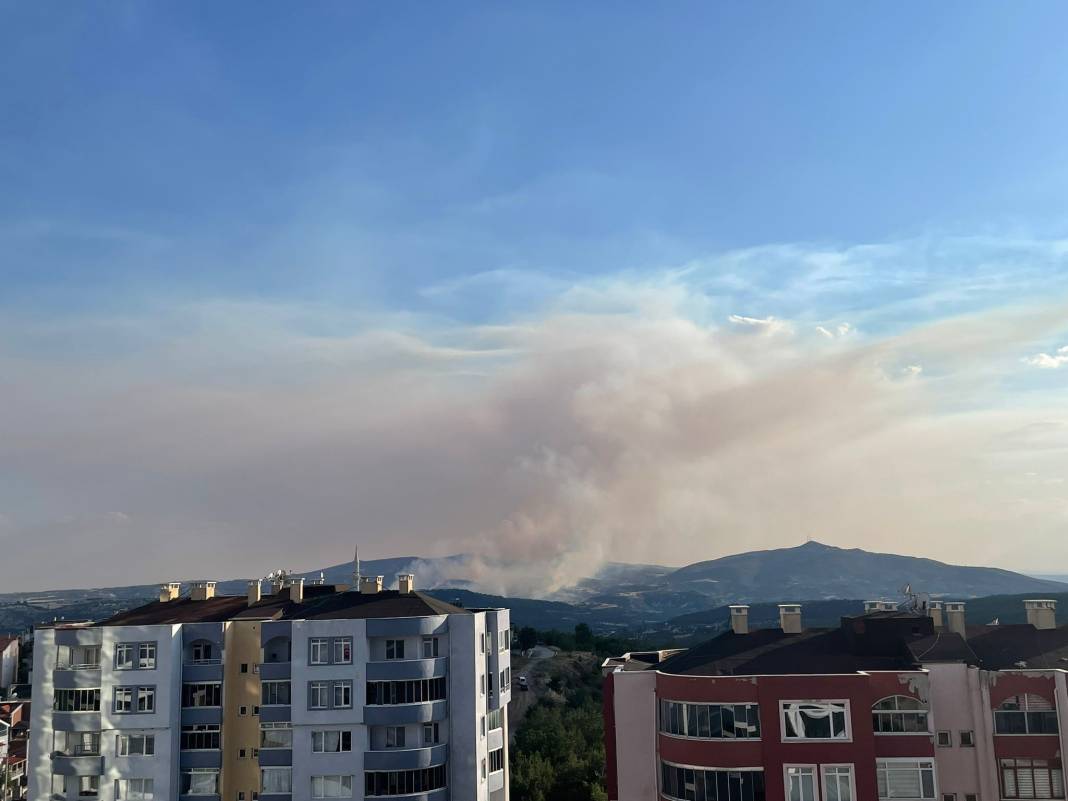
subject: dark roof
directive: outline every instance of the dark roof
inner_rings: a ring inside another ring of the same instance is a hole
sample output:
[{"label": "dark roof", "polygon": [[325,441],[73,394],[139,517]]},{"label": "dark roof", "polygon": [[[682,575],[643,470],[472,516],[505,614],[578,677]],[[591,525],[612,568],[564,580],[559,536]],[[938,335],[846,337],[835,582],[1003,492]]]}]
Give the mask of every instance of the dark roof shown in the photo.
[{"label": "dark roof", "polygon": [[1012,669],[1016,667],[1025,667],[1029,669],[1068,669],[1068,626],[1050,629],[1037,629],[1029,624],[1010,624],[1006,625],[968,627],[968,644],[977,655],[983,667],[991,670]]},{"label": "dark roof", "polygon": [[402,594],[395,590],[386,590],[372,594],[340,591],[335,585],[309,585],[304,587],[303,600],[299,603],[290,600],[288,591],[262,597],[261,602],[248,606],[247,596],[218,596],[204,601],[194,601],[187,597],[165,602],[155,601],[118,614],[97,624],[103,626],[161,625],[180,623],[219,622],[234,619],[339,619],[416,617],[452,614],[469,614],[470,610],[463,609],[419,592]]},{"label": "dark roof", "polygon": [[979,664],[979,660],[977,655],[966,640],[954,632],[941,631],[908,643],[909,650],[916,663],[962,662],[973,665]]}]

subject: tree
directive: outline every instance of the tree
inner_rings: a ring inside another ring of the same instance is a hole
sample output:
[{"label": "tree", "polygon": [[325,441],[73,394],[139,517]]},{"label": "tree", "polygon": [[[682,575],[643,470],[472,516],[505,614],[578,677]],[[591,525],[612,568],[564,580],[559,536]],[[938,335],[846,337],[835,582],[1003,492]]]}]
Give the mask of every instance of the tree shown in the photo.
[{"label": "tree", "polygon": [[589,626],[583,622],[575,626],[574,633],[576,646],[580,649],[588,649],[592,648],[594,641],[593,633]]},{"label": "tree", "polygon": [[531,649],[537,645],[538,639],[538,633],[534,628],[526,626],[519,629],[518,636],[519,646],[521,650],[526,651]]}]

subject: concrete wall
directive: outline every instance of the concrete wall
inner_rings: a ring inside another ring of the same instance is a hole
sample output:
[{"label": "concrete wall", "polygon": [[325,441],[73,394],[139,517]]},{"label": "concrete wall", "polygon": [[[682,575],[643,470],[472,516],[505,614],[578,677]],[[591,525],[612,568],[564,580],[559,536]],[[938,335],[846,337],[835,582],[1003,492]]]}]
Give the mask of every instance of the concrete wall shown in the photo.
[{"label": "concrete wall", "polygon": [[628,673],[621,672],[613,674],[613,708],[616,762],[616,787],[618,794],[609,801],[646,801],[657,798],[659,768],[657,751],[656,672],[644,671]]},{"label": "concrete wall", "polygon": [[481,643],[486,631],[485,615],[481,613],[452,615],[449,619],[449,743],[449,785],[451,798],[475,801],[486,801],[488,797],[488,785],[481,775],[482,760],[488,760],[487,739],[481,734],[481,722],[487,712],[487,696],[480,693],[481,679],[485,675],[488,654],[483,652]]},{"label": "concrete wall", "polygon": [[33,658],[34,666],[33,673],[35,681],[31,710],[28,749],[28,798],[32,801],[42,801],[49,797],[51,786],[51,764],[50,755],[53,745],[53,728],[51,724],[53,696],[53,674],[56,658],[56,650],[54,642],[54,629],[43,628],[35,631]]},{"label": "concrete wall", "polygon": [[[930,724],[932,732],[951,731],[953,746],[935,748],[935,756],[940,789],[944,793],[956,793],[961,800],[968,793],[977,793],[980,798],[999,798],[995,758],[992,752],[992,717],[989,712],[989,696],[982,684],[984,674],[977,669],[961,664],[933,664],[928,666],[931,684]],[[960,731],[974,731],[975,747],[961,747],[960,742]]]},{"label": "concrete wall", "polygon": [[[238,620],[227,623],[225,628],[222,758],[221,794],[223,798],[235,801],[238,791],[245,791],[245,800],[251,800],[253,792],[259,792],[260,786],[259,761],[252,757],[253,750],[259,747],[259,716],[252,714],[255,707],[259,706],[261,698],[260,679],[256,667],[261,658],[260,635],[261,624],[257,621]],[[239,757],[243,748],[246,758]],[[243,706],[246,714],[239,714]],[[242,673],[242,664],[248,668]]]},{"label": "concrete wall", "polygon": [[20,650],[20,644],[18,639],[13,639],[0,653],[0,689],[5,689],[16,682],[17,678]]}]

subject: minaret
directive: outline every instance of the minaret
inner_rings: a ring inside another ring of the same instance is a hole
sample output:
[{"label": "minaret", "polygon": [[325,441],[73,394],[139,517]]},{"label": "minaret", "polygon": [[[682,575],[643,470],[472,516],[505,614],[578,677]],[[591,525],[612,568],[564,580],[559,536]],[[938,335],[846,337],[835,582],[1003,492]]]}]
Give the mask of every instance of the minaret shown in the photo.
[{"label": "minaret", "polygon": [[350,589],[353,591],[359,592],[360,588],[361,572],[360,574],[360,565],[358,553],[358,547],[356,545],[354,553],[354,564],[352,585]]}]

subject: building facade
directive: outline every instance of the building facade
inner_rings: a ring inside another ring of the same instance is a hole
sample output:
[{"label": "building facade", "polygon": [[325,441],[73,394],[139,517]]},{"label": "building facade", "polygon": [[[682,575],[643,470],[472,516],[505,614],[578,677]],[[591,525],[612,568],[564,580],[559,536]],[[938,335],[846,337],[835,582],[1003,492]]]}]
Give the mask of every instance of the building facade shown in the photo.
[{"label": "building facade", "polygon": [[869,604],[866,615],[843,619],[838,629],[802,629],[798,605],[782,605],[780,628],[749,631],[746,606],[732,607],[730,631],[687,651],[633,653],[606,661],[604,706],[608,787],[611,801],[897,801],[980,801],[1065,798],[1062,757],[1068,744],[1068,627],[1055,627],[1052,601],[1028,601],[1027,625],[965,626],[963,604],[932,604],[910,611],[898,611],[895,604]]},{"label": "building facade", "polygon": [[18,672],[20,656],[20,642],[17,636],[0,636],[0,697],[4,696],[6,690],[18,680]]},{"label": "building facade", "polygon": [[398,590],[383,590],[381,577],[358,578],[353,589],[280,578],[263,595],[260,581],[250,582],[247,596],[216,596],[213,582],[196,582],[184,597],[176,583],[162,587],[159,600],[96,624],[59,624],[38,628],[35,634],[33,708],[28,764],[30,801],[95,798],[104,801],[201,799],[233,801],[303,801],[307,799],[396,797],[421,801],[506,801],[508,797],[507,752],[511,669],[509,615],[506,609],[462,609],[413,590],[413,577],[401,575]]}]

